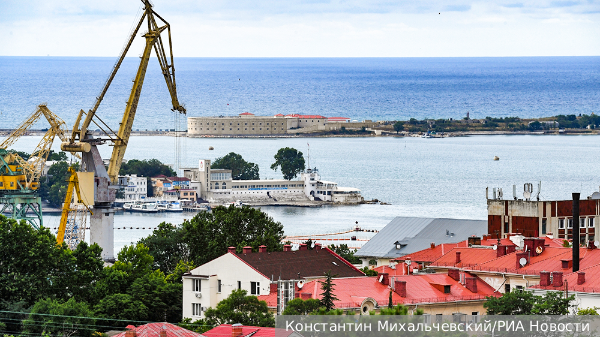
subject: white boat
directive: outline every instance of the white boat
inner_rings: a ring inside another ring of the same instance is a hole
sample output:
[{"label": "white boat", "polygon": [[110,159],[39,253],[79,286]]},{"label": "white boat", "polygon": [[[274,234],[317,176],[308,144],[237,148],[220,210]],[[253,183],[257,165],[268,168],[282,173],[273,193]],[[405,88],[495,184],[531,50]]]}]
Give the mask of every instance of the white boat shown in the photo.
[{"label": "white boat", "polygon": [[169,203],[166,211],[171,212],[183,212],[183,208],[181,207],[181,203],[178,201],[174,201],[174,202]]},{"label": "white boat", "polygon": [[159,210],[156,203],[137,203],[133,205],[133,207],[129,210],[133,212],[154,213],[159,211]]},{"label": "white boat", "polygon": [[123,210],[130,211],[134,205],[134,203],[125,203],[123,206]]}]

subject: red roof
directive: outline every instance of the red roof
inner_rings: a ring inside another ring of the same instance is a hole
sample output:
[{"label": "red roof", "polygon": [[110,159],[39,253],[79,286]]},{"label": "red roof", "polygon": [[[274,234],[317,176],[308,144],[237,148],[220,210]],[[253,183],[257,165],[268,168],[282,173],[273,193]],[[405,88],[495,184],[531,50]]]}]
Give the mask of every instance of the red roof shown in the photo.
[{"label": "red roof", "polygon": [[275,117],[284,117],[284,115],[280,113],[278,114],[276,114]]},{"label": "red roof", "polygon": [[[459,268],[464,267],[469,267],[481,264],[497,258],[497,254],[496,250],[485,248],[475,248],[470,247],[466,248],[454,248],[440,258],[431,263],[431,266],[450,267],[455,267]],[[457,256],[456,252],[460,252],[460,262],[456,263]]]},{"label": "red roof", "polygon": [[[276,328],[266,327],[242,326],[242,336],[263,337],[275,337]],[[231,324],[222,324],[202,334],[203,336],[210,337],[232,337],[232,329],[233,329]],[[276,334],[282,337],[287,336],[293,333],[293,330],[286,333],[284,329],[279,329],[282,330]]]},{"label": "red roof", "polygon": [[409,254],[394,260],[399,261],[404,261],[409,259],[414,262],[421,263],[430,263],[438,259],[448,252],[454,248],[461,247],[467,247],[468,245],[466,240],[458,243],[454,243],[440,244],[433,248],[429,248]]},{"label": "red roof", "polygon": [[407,275],[407,265],[403,263],[398,263],[393,269],[388,266],[380,266],[372,269],[378,273],[388,273],[390,276]]},{"label": "red roof", "polygon": [[584,278],[584,283],[578,286],[578,272],[572,272],[563,276],[563,285],[559,287],[549,286],[543,286],[537,285],[530,287],[537,289],[556,290],[563,291],[565,288],[565,281],[568,286],[568,290],[572,291],[594,293],[600,293],[600,264],[595,264],[585,268],[580,268],[579,272],[585,273]]},{"label": "red roof", "polygon": [[319,115],[305,115],[293,114],[289,114],[284,117],[296,117],[302,119],[326,119],[326,117]]},{"label": "red roof", "polygon": [[241,116],[255,115],[253,113],[245,112],[238,114]]},{"label": "red roof", "polygon": [[[488,296],[495,296],[494,289],[477,277],[465,272],[466,277],[476,277],[477,292],[472,292],[453,278],[444,273],[442,274],[427,274],[396,276],[390,276],[390,284],[394,284],[394,280],[406,282],[406,297],[401,297],[397,292],[392,292],[392,301],[394,305],[401,304],[434,303],[473,300],[481,300]],[[334,294],[339,299],[335,303],[335,308],[353,308],[360,307],[365,299],[370,298],[374,299],[379,306],[388,305],[390,286],[382,284],[377,277],[359,277],[355,278],[334,279]],[[298,292],[303,296],[310,296],[310,298],[320,299],[322,290],[318,279],[305,284]],[[276,296],[272,302],[266,296],[258,298],[266,301],[270,308],[276,305]],[[443,285],[450,285],[450,293],[443,293]]]},{"label": "red roof", "polygon": [[[157,323],[150,323],[136,327],[131,326],[131,325],[126,328],[130,329],[135,330],[137,337],[154,337],[158,336],[162,330],[165,330],[167,334],[167,337],[200,337],[203,335],[183,328],[169,323],[163,322],[159,322]],[[116,337],[125,337],[126,331],[113,336]]]}]

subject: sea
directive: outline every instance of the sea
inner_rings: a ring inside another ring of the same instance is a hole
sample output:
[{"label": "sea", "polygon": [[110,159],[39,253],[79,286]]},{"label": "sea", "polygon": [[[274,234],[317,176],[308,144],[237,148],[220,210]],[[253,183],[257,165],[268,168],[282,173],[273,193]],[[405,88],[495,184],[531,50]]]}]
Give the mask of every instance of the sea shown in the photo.
[{"label": "sea", "polygon": [[[199,159],[214,159],[231,152],[239,153],[248,161],[259,164],[261,179],[281,179],[281,173],[269,169],[278,148],[293,147],[303,152],[311,168],[318,168],[323,180],[336,181],[339,185],[360,188],[365,199],[377,199],[390,205],[329,206],[317,208],[285,207],[260,207],[283,225],[286,235],[307,235],[345,231],[356,225],[369,229],[380,229],[397,216],[486,219],[486,188],[503,188],[504,198],[510,198],[515,184],[518,198],[522,198],[524,183],[532,183],[541,200],[569,199],[572,192],[580,192],[584,198],[599,190],[600,145],[598,136],[548,135],[505,135],[443,138],[383,137],[355,138],[266,138],[262,139],[204,138],[177,138],[162,136],[134,136],[130,140],[125,159],[158,159],[167,164],[175,163],[175,148],[180,148],[180,167],[196,167]],[[296,113],[346,117],[358,120],[399,120],[433,118],[463,118],[468,111],[471,118],[516,116],[525,117],[597,113],[600,107],[600,57],[514,57],[508,58],[328,58],[287,59],[175,58],[178,93],[190,116],[234,115],[247,111],[260,115]],[[91,108],[115,60],[110,58],[42,57],[0,57],[0,129],[14,128],[43,102],[71,126],[79,109]],[[185,129],[185,118],[170,112],[170,99],[157,64],[149,65],[134,126],[137,130]],[[123,213],[115,217],[115,252],[149,234],[162,221],[177,224],[193,217],[192,213],[151,215]],[[118,127],[138,61],[134,58],[127,58],[97,113],[110,127]],[[14,144],[14,149],[31,152],[42,137],[28,136]],[[57,228],[59,216],[44,215],[45,227]],[[99,151],[107,159],[112,148],[103,145]],[[56,140],[54,150],[60,149]]]}]

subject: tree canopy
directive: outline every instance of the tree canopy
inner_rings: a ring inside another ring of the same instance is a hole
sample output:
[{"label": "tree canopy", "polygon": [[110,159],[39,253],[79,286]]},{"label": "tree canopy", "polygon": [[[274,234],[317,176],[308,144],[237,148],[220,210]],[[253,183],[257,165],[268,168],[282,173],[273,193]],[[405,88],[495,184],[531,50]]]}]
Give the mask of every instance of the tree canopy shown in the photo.
[{"label": "tree canopy", "polygon": [[535,296],[531,291],[516,290],[504,294],[500,297],[486,297],[487,300],[484,304],[488,315],[530,315],[534,314],[545,315],[565,315],[569,313],[569,309],[573,306],[569,303],[574,300],[574,295],[564,299],[562,292],[548,292],[543,296]]},{"label": "tree canopy", "polygon": [[305,161],[303,157],[303,153],[293,148],[286,147],[278,150],[277,154],[274,156],[275,162],[271,165],[270,169],[276,170],[280,168],[283,175],[284,179],[289,180],[294,178],[305,169]]},{"label": "tree canopy", "polygon": [[232,170],[232,180],[259,180],[259,169],[258,165],[250,162],[246,162],[242,157],[242,156],[234,152],[230,152],[230,153],[222,157],[217,158],[211,165],[211,169],[227,169]]},{"label": "tree canopy", "polygon": [[132,159],[122,164],[120,168],[119,175],[128,175],[135,174],[139,176],[152,177],[160,175],[164,175],[169,177],[176,176],[176,172],[166,165],[157,159],[143,160]]},{"label": "tree canopy", "polygon": [[318,310],[321,305],[320,300],[310,298],[306,300],[303,300],[299,298],[294,298],[296,299],[291,300],[286,304],[285,309],[282,314],[285,315],[306,315]]},{"label": "tree canopy", "polygon": [[[53,207],[60,207],[64,201],[68,184],[68,180],[70,175],[68,171],[69,164],[65,161],[60,161],[53,164],[49,169],[47,175],[47,179],[41,181],[39,191],[40,197],[47,200]],[[75,170],[78,170],[80,164],[76,163],[74,165]]]},{"label": "tree canopy", "polygon": [[325,272],[325,280],[319,282],[321,285],[321,290],[322,290],[320,303],[322,307],[329,311],[333,310],[335,306],[334,301],[338,300],[334,293],[335,285],[332,280],[333,276],[334,277],[338,275],[332,275],[331,271]]},{"label": "tree canopy", "polygon": [[216,326],[222,324],[232,324],[239,323],[243,325],[266,327],[275,327],[275,320],[273,316],[269,311],[266,301],[259,301],[256,296],[247,296],[247,290],[234,290],[227,298],[218,303],[217,308],[208,308],[205,313],[205,322],[210,325]]},{"label": "tree canopy", "polygon": [[394,130],[397,132],[398,135],[399,131],[403,130],[404,124],[404,122],[400,121],[396,121],[393,125]]}]

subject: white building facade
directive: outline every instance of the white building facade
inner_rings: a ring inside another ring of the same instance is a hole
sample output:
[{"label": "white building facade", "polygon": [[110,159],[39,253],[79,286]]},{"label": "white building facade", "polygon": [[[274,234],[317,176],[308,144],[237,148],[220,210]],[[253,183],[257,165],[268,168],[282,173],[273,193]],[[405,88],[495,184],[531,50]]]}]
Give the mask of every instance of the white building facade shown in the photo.
[{"label": "white building facade", "polygon": [[130,201],[141,200],[147,198],[147,181],[146,177],[139,177],[135,174],[133,175],[119,176],[119,185],[123,186],[124,193],[124,197],[125,201]]}]

